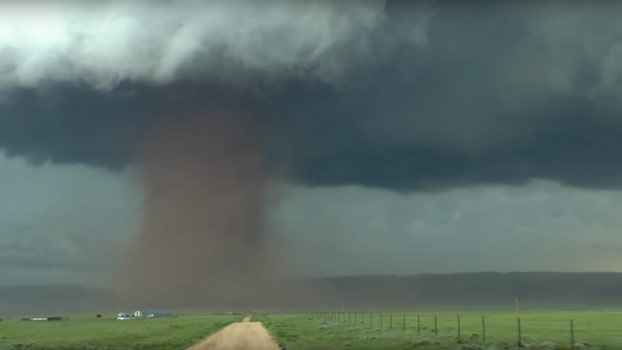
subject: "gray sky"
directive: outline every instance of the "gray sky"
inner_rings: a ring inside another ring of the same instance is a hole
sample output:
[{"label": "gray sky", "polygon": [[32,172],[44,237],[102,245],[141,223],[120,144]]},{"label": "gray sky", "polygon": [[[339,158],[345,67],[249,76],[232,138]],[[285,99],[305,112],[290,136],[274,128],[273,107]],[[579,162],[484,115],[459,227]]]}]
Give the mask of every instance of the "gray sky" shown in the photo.
[{"label": "gray sky", "polygon": [[271,216],[277,232],[293,245],[297,270],[309,273],[315,276],[361,274],[407,274],[433,272],[515,271],[622,271],[622,261],[619,253],[622,248],[622,238],[618,231],[622,221],[619,214],[622,204],[622,194],[618,191],[580,189],[562,186],[558,183],[544,180],[535,180],[524,186],[482,186],[454,189],[442,192],[398,194],[390,191],[352,186],[324,187],[311,189],[298,186],[286,186],[282,200],[272,210]]},{"label": "gray sky", "polygon": [[0,273],[3,285],[55,283],[75,283],[91,285],[105,285],[112,282],[127,243],[134,239],[140,224],[140,202],[142,198],[142,188],[130,170],[116,173],[80,165],[53,165],[48,163],[35,166],[18,157],[8,158],[0,153],[0,216]]},{"label": "gray sky", "polygon": [[[593,190],[568,187],[547,180],[535,180],[524,186],[477,186],[437,192],[400,194],[393,191],[355,186],[307,187],[283,183],[272,195],[269,211],[273,239],[294,262],[289,274],[311,276],[363,274],[407,274],[427,272],[490,271],[621,271],[622,263],[619,252],[622,248],[621,224],[622,192],[615,190]],[[115,172],[78,165],[33,165],[20,158],[0,157],[0,196],[1,270],[3,285],[51,283],[74,283],[104,286],[112,284],[127,245],[135,240],[140,226],[142,189],[133,171]]]},{"label": "gray sky", "polygon": [[[268,242],[284,252],[292,275],[328,275],[479,271],[622,271],[622,239],[617,231],[622,203],[622,118],[622,45],[621,4],[473,2],[467,7],[452,1],[407,2],[397,1],[180,1],[173,5],[146,1],[63,1],[1,2],[0,12],[0,284],[61,283],[112,285],[129,246],[138,239],[144,218],[143,201],[152,191],[144,177],[145,141],[161,124],[173,129],[188,122],[188,116],[207,119],[205,110],[235,110],[251,116],[252,127],[259,151],[246,153],[262,155]],[[191,149],[189,159],[209,168],[201,150]]]}]

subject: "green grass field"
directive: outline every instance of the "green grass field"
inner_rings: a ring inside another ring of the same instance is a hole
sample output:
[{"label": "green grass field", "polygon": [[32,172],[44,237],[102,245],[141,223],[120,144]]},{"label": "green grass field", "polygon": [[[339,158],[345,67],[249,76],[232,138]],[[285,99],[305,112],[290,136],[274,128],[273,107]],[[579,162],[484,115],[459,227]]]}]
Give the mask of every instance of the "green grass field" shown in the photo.
[{"label": "green grass field", "polygon": [[[486,333],[486,341],[482,340],[482,312],[468,311],[460,313],[461,332],[459,340],[457,314],[453,312],[433,312],[427,311],[419,313],[420,327],[417,327],[417,313],[406,313],[406,329],[404,330],[404,313],[393,312],[393,326],[390,325],[390,313],[382,313],[382,329],[380,322],[380,313],[374,312],[370,321],[370,312],[364,312],[364,325],[358,312],[355,325],[353,314],[337,315],[337,319],[317,319],[317,315],[257,315],[253,319],[262,321],[283,347],[289,350],[328,349],[493,349],[515,349],[517,342],[517,316],[511,312],[493,311],[485,313]],[[521,312],[521,328],[523,345],[528,349],[570,349],[570,320],[574,320],[575,334],[575,344],[584,342],[586,349],[622,349],[622,311],[535,311]],[[434,334],[434,316],[437,316],[438,336]],[[576,345],[576,349],[582,349],[582,345]]]},{"label": "green grass field", "polygon": [[0,322],[0,349],[59,349],[74,350],[105,349],[110,350],[145,349],[169,350],[183,349],[195,343],[212,333],[219,330],[228,324],[242,319],[242,315],[206,315],[204,316],[181,316],[173,318],[127,320],[119,321],[110,316],[99,319],[92,317],[71,317],[67,320],[59,321],[22,321],[18,319],[6,319]]},{"label": "green grass field", "polygon": [[[486,313],[471,309],[460,312],[461,330],[458,340],[457,312],[444,312],[425,311],[406,313],[406,326],[404,330],[404,313],[393,312],[393,324],[389,312],[382,312],[382,326],[380,312],[364,312],[364,324],[360,312],[355,316],[351,313],[332,315],[331,319],[315,314],[254,314],[252,321],[260,321],[270,330],[279,344],[286,350],[371,349],[444,349],[492,350],[515,349],[517,340],[517,320],[513,312],[492,309]],[[77,350],[156,349],[161,350],[184,349],[233,322],[241,320],[242,316],[206,315],[202,316],[181,316],[176,318],[117,321],[111,318],[75,317],[62,321],[38,322],[15,319],[6,319],[0,322],[0,349],[56,349]],[[589,344],[585,349],[622,349],[622,310],[605,309],[601,310],[536,310],[520,311],[522,338],[526,349],[554,349],[563,350],[570,349],[570,319],[574,320],[576,342]],[[482,314],[485,314],[487,340],[483,341]],[[434,334],[434,316],[437,317],[438,335]],[[417,314],[421,323],[417,327]],[[576,350],[584,350],[579,345]]]}]

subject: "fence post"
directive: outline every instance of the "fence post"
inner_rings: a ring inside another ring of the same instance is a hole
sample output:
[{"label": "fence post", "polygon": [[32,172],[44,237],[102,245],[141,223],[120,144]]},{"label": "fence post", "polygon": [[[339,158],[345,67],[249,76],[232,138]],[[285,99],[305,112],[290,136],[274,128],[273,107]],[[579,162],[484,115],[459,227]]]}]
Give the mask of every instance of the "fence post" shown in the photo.
[{"label": "fence post", "polygon": [[520,317],[517,317],[517,328],[518,334],[517,345],[518,347],[522,347],[521,330],[521,322]]},{"label": "fence post", "polygon": [[358,313],[356,312],[354,312],[354,324],[357,324],[357,317]]},{"label": "fence post", "polygon": [[390,329],[392,329],[392,314],[390,314]]},{"label": "fence post", "polygon": [[403,330],[406,331],[406,316],[407,315],[403,314]]},{"label": "fence post", "polygon": [[574,324],[573,320],[570,320],[570,324],[571,342],[571,350],[575,350],[575,339],[574,328]]},{"label": "fence post", "polygon": [[437,317],[435,314],[434,319],[434,325],[435,327],[434,332],[437,337],[438,335],[438,328],[437,321]]},{"label": "fence post", "polygon": [[420,335],[420,316],[421,315],[417,314],[417,335]]},{"label": "fence post", "polygon": [[370,312],[370,326],[373,326],[373,312]]},{"label": "fence post", "polygon": [[486,332],[485,317],[486,316],[482,315],[482,329],[483,341],[486,342]]},{"label": "fence post", "polygon": [[364,312],[361,312],[361,317],[363,326],[365,324],[364,321]]},{"label": "fence post", "polygon": [[458,329],[457,327],[458,331],[458,340],[461,340],[461,325],[460,314],[457,314],[457,323]]}]

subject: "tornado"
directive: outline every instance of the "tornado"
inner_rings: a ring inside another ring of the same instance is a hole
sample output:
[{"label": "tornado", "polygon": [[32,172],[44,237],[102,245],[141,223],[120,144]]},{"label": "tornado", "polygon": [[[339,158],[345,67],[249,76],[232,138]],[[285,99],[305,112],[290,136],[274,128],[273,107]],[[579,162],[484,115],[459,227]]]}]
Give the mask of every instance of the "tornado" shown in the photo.
[{"label": "tornado", "polygon": [[153,126],[141,144],[138,154],[146,193],[143,205],[143,222],[141,232],[129,252],[120,289],[125,297],[154,305],[181,306],[234,306],[248,303],[258,297],[250,291],[275,274],[269,270],[273,262],[267,249],[263,202],[265,189],[264,158],[261,148],[261,138],[257,131],[257,119],[246,113],[236,111],[210,110],[190,116],[168,117]]}]

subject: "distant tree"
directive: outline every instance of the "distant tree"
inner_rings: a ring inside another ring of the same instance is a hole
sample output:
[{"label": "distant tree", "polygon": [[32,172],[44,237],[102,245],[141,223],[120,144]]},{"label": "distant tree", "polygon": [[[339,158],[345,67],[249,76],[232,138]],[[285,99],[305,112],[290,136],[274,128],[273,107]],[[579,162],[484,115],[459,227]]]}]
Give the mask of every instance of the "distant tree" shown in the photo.
[{"label": "distant tree", "polygon": [[98,313],[96,316],[96,318],[101,318],[102,316],[102,315]]}]

